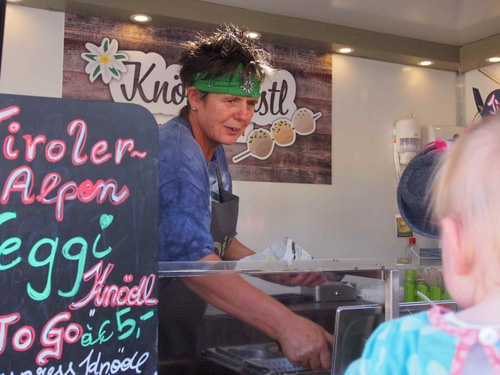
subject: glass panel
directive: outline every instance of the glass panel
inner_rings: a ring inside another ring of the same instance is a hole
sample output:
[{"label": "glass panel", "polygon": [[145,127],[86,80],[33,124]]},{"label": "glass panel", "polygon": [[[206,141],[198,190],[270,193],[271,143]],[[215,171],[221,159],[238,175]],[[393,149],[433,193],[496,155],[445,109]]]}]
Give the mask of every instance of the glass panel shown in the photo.
[{"label": "glass panel", "polygon": [[256,274],[302,272],[312,272],[316,271],[327,272],[358,272],[362,273],[367,270],[368,273],[392,269],[397,269],[401,270],[418,268],[420,269],[441,267],[439,262],[429,265],[410,265],[398,264],[396,258],[387,258],[383,259],[373,258],[341,258],[333,259],[297,260],[290,264],[283,261],[232,261],[210,262],[159,262],[158,269],[160,277],[176,277],[225,273],[228,274],[235,273]]},{"label": "glass panel", "polygon": [[[416,268],[397,264],[395,259],[318,259],[305,261],[296,261],[290,264],[280,261],[198,262],[159,262],[160,285],[159,298],[159,371],[169,373],[218,374],[270,374],[287,373],[314,374],[332,374],[341,373],[351,361],[359,356],[365,340],[377,325],[385,320],[384,307],[386,300],[386,271],[393,269],[403,270]],[[252,321],[247,323],[208,303],[189,289],[183,280],[195,279],[202,284],[208,284],[214,280],[224,285],[234,283],[234,277],[241,277],[250,284],[285,306],[293,313],[302,316],[319,325],[336,337],[332,351],[332,371],[313,371],[307,368],[294,367],[287,359],[277,342],[256,328]],[[319,273],[327,277],[323,284],[312,288],[305,286],[286,286],[290,279]],[[355,315],[349,311],[356,311],[364,325],[358,326],[350,322]],[[409,307],[400,304],[400,313],[404,314]],[[403,293],[398,293],[393,299],[400,301]],[[356,329],[360,334],[344,334]],[[418,266],[421,270],[435,266]],[[425,303],[420,303],[423,309],[430,306]]]}]

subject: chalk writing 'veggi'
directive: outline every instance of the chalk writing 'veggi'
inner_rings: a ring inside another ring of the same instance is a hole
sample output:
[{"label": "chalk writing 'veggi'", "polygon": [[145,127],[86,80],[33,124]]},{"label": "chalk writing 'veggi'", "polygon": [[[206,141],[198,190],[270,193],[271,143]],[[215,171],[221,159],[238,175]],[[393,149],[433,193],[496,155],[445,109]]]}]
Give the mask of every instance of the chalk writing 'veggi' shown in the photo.
[{"label": "chalk writing 'veggi'", "polygon": [[[57,281],[52,279],[57,278],[57,273],[53,274],[55,264],[63,265],[63,260],[67,260],[72,262],[76,262],[77,270],[72,287],[68,290],[58,290],[59,295],[65,297],[73,297],[77,292],[81,283],[86,261],[90,252],[88,242],[82,237],[73,237],[63,244],[58,237],[55,238],[43,238],[39,240],[34,244],[29,252],[27,259],[29,265],[35,268],[45,267],[47,274],[39,280],[45,280],[45,286],[41,285],[41,281],[38,281],[36,287],[27,282],[27,292],[29,297],[34,300],[41,301],[50,297],[53,283],[57,285]],[[17,237],[11,237],[4,240],[0,245],[0,272],[8,270],[20,264],[22,260],[21,256],[22,242],[21,238]],[[102,234],[98,234],[95,239],[92,246],[92,254],[94,258],[100,259],[107,255],[112,251],[111,246],[103,250],[98,250],[98,246]],[[14,220],[17,216],[17,212],[5,212],[0,214],[0,226],[7,225],[10,220]],[[101,228],[105,228],[106,224],[101,223]],[[63,266],[69,267],[68,263]],[[62,248],[58,251],[60,245]],[[75,248],[80,249],[77,252]],[[42,287],[41,291],[38,289]]]}]

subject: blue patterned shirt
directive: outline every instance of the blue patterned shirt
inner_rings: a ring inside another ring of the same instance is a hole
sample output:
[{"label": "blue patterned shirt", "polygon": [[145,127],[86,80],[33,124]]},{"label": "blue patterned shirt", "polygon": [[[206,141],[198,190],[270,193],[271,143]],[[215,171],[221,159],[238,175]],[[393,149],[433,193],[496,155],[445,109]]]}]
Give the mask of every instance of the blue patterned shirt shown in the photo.
[{"label": "blue patterned shirt", "polygon": [[500,329],[496,327],[480,326],[475,327],[456,323],[455,313],[438,307],[425,311],[383,323],[373,332],[366,344],[361,358],[350,364],[344,375],[447,375],[451,374],[474,375],[489,375],[500,374]]},{"label": "blue patterned shirt", "polygon": [[217,148],[210,162],[206,162],[201,148],[192,135],[189,124],[186,120],[180,117],[176,117],[159,127],[159,261],[196,261],[214,252],[214,246],[213,239],[210,233],[211,200],[219,200],[219,191],[216,174],[216,166],[218,162],[221,175],[223,188],[231,192],[232,186],[226,155],[222,145]]}]

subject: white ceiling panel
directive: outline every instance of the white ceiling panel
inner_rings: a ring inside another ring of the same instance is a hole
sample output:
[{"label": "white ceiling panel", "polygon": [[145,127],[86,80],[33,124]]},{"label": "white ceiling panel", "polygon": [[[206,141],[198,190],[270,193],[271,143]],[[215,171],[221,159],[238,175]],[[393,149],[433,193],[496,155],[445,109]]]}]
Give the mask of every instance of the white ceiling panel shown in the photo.
[{"label": "white ceiling panel", "polygon": [[500,0],[200,0],[202,1],[268,13],[299,18],[412,38],[458,46],[474,42],[500,33]]}]

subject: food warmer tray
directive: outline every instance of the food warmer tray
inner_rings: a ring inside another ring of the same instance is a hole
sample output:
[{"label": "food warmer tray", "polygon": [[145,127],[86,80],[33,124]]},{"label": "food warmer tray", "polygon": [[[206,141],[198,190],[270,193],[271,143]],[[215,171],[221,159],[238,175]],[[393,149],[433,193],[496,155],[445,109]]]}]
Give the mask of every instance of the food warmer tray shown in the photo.
[{"label": "food warmer tray", "polygon": [[307,367],[297,367],[291,364],[279,347],[277,343],[269,343],[265,344],[259,344],[218,347],[205,349],[204,353],[206,357],[226,366],[232,368],[237,368],[243,374],[265,375],[292,374],[298,374],[302,375],[311,374],[330,374],[330,372],[320,371],[314,371]]}]

